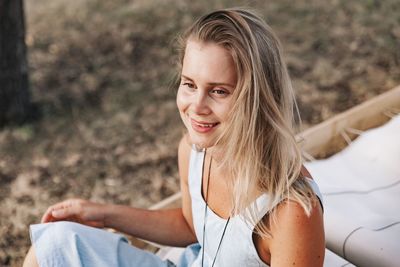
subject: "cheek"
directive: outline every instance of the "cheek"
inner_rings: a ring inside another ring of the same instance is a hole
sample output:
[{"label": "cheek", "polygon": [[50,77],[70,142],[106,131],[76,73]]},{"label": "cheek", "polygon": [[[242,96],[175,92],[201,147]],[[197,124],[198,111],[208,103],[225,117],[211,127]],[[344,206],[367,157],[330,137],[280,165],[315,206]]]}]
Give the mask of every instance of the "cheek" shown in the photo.
[{"label": "cheek", "polygon": [[215,114],[219,117],[221,121],[226,121],[228,118],[231,111],[231,105],[230,107],[229,103],[223,103],[221,104],[216,106],[214,109]]},{"label": "cheek", "polygon": [[181,112],[185,111],[189,104],[188,97],[183,93],[181,89],[178,89],[176,100],[176,103],[179,111]]}]

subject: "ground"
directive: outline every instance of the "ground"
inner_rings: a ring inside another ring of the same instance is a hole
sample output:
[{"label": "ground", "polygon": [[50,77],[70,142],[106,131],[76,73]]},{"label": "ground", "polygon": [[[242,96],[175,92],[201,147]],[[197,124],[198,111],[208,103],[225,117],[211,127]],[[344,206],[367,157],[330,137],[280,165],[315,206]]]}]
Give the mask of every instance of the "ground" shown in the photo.
[{"label": "ground", "polygon": [[400,2],[396,0],[376,1],[304,1],[199,1],[195,2],[180,0],[120,0],[116,1],[82,0],[71,1],[25,0],[25,6],[32,99],[41,112],[41,118],[25,125],[7,127],[0,130],[0,266],[20,266],[30,244],[28,225],[39,221],[42,214],[49,205],[69,197],[80,197],[103,202],[120,203],[145,207],[157,202],[179,190],[176,150],[183,128],[176,109],[174,81],[177,35],[197,17],[212,9],[230,6],[250,6],[265,18],[280,38],[284,48],[284,54],[294,85],[303,122],[299,130],[307,128],[391,88],[400,83]]}]

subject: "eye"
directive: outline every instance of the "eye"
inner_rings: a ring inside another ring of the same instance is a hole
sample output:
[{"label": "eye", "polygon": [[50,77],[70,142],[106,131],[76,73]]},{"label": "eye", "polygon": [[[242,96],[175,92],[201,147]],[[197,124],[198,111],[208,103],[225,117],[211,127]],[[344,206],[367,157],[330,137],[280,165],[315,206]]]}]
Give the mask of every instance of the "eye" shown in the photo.
[{"label": "eye", "polygon": [[214,95],[215,94],[219,96],[225,96],[229,94],[229,92],[223,89],[214,89],[211,91]]},{"label": "eye", "polygon": [[183,86],[187,87],[191,89],[195,89],[195,85],[193,83],[189,82],[183,82],[182,85]]}]

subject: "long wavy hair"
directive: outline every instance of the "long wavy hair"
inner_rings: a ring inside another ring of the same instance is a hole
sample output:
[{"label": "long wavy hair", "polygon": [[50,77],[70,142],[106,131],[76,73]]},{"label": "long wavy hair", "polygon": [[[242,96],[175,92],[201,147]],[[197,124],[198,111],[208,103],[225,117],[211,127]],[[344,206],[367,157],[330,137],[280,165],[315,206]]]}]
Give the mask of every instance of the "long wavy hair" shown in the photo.
[{"label": "long wavy hair", "polygon": [[286,66],[282,58],[281,46],[278,39],[266,22],[249,10],[238,8],[233,8],[214,11],[201,17],[185,32],[180,41],[180,69],[182,65],[186,43],[189,39],[202,42],[212,42],[225,48],[232,56],[238,76],[237,84],[232,96],[234,100],[227,125],[216,144],[221,153],[220,166],[227,170],[231,181],[233,215],[243,215],[247,222],[254,226],[257,233],[263,236],[270,236],[269,222],[262,220],[258,222],[259,218],[260,207],[249,204],[254,202],[256,196],[266,192],[269,196],[269,217],[275,220],[274,213],[275,209],[280,202],[288,199],[293,200],[301,204],[307,215],[311,213],[313,191],[305,179],[301,175],[302,157],[296,141],[293,128],[294,124],[294,117],[295,97]]}]

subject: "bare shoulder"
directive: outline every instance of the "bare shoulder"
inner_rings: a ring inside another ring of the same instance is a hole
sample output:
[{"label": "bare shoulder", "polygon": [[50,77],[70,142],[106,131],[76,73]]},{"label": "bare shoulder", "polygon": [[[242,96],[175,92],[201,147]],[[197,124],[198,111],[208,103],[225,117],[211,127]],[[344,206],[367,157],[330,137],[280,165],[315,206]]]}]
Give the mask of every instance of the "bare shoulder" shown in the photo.
[{"label": "bare shoulder", "polygon": [[322,209],[317,200],[315,198],[310,216],[308,216],[302,206],[297,202],[288,200],[281,203],[276,210],[276,220],[270,224],[272,237],[269,241],[269,249],[271,256],[271,266],[322,266],[324,258],[325,244]]},{"label": "bare shoulder", "polygon": [[191,148],[186,135],[184,135],[181,140],[179,144],[178,153],[178,162],[179,168],[180,184],[182,196],[181,198],[182,204],[182,214],[187,222],[189,226],[192,231],[193,235],[195,235],[192,216],[191,207],[191,199],[189,189],[188,181],[189,171],[189,167]]},{"label": "bare shoulder", "polygon": [[179,144],[178,151],[178,156],[179,172],[180,178],[187,182],[187,180],[189,165],[191,147],[188,141],[187,135],[185,133],[181,139]]}]

